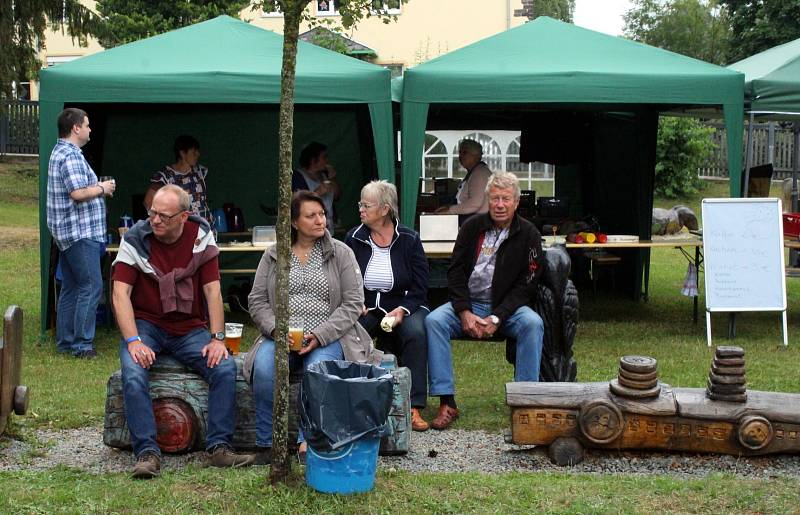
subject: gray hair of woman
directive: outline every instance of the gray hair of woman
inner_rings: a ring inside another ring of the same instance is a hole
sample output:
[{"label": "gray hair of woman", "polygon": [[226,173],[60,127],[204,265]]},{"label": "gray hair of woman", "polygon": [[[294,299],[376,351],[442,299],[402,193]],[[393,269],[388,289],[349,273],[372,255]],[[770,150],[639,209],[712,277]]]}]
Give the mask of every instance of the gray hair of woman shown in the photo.
[{"label": "gray hair of woman", "polygon": [[397,190],[395,185],[385,180],[373,180],[364,186],[361,191],[361,198],[374,199],[381,206],[387,206],[389,209],[388,215],[392,221],[399,218],[398,199]]},{"label": "gray hair of woman", "polygon": [[459,144],[459,152],[464,151],[482,158],[483,150],[482,145],[478,142],[474,140],[470,139],[463,139]]},{"label": "gray hair of woman", "polygon": [[519,181],[516,175],[510,172],[499,171],[493,173],[490,177],[485,190],[487,195],[492,187],[499,189],[513,189],[515,200],[519,200],[521,193],[519,185]]}]

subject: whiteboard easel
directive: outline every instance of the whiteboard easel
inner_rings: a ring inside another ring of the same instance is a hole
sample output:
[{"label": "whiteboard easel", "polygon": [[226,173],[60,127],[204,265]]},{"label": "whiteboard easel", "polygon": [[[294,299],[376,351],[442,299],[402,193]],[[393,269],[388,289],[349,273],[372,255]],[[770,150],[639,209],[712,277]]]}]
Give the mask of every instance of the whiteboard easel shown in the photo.
[{"label": "whiteboard easel", "polygon": [[723,199],[703,199],[702,206],[704,262],[705,266],[706,315],[707,343],[711,347],[711,312],[781,311],[783,324],[783,345],[788,346],[787,310],[781,200],[776,198],[727,198]]}]

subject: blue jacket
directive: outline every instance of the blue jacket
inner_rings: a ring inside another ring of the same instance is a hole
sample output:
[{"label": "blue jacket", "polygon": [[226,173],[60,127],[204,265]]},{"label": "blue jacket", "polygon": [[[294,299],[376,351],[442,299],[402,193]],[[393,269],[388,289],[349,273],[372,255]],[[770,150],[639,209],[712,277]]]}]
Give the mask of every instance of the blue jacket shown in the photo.
[{"label": "blue jacket", "polygon": [[[387,313],[401,306],[410,315],[419,308],[425,306],[429,273],[429,267],[420,238],[417,232],[395,221],[395,232],[390,247],[390,252],[393,280],[392,288],[387,292],[372,291],[365,288],[365,304],[368,309],[378,309]],[[363,276],[372,257],[372,248],[369,242],[370,229],[362,223],[348,232],[344,242],[353,250]]]}]

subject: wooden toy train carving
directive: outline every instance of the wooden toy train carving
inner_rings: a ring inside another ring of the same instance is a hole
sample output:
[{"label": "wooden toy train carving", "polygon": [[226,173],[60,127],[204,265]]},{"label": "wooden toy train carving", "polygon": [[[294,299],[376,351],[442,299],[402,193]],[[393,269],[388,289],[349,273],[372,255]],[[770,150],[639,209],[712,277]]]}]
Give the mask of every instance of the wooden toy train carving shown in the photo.
[{"label": "wooden toy train carving", "polygon": [[506,438],[512,443],[520,445],[547,445],[550,459],[561,466],[582,462],[584,447],[612,449],[641,449],[719,453],[738,455],[759,455],[781,453],[800,453],[800,394],[753,391],[746,391],[744,353],[740,347],[717,347],[706,388],[674,388],[658,381],[655,359],[639,356],[621,357],[618,377],[610,382],[594,383],[507,383],[506,402],[511,408],[511,434]]}]

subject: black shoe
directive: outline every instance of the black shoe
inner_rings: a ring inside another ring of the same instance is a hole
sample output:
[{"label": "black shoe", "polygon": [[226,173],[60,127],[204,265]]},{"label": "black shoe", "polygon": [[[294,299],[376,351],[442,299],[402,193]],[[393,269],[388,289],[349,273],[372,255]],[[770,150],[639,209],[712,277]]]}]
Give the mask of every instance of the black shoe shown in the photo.
[{"label": "black shoe", "polygon": [[262,466],[271,464],[272,448],[270,447],[258,447],[257,451],[254,456],[255,456],[253,463],[253,465],[257,465]]},{"label": "black shoe", "polygon": [[93,349],[88,349],[90,350],[80,351],[74,354],[74,358],[75,357],[79,359],[93,359],[97,358],[97,354],[95,350]]}]

